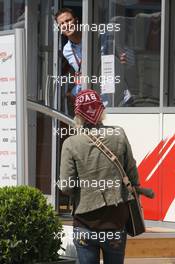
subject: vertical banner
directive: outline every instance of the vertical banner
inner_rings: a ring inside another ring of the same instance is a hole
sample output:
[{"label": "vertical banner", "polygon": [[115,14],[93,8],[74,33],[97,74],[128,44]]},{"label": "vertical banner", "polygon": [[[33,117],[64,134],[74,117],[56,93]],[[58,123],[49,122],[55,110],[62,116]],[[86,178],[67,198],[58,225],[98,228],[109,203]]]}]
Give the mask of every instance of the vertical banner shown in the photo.
[{"label": "vertical banner", "polygon": [[25,184],[27,177],[27,139],[27,116],[26,93],[26,75],[25,66],[26,62],[24,29],[15,29],[17,30],[0,32],[0,187],[9,186],[14,186],[18,184]]},{"label": "vertical banner", "polygon": [[0,36],[0,187],[16,185],[17,183],[17,175],[16,154],[17,150],[16,139],[16,85],[15,78],[16,80],[15,67],[15,37],[14,33],[9,35],[4,35]]}]

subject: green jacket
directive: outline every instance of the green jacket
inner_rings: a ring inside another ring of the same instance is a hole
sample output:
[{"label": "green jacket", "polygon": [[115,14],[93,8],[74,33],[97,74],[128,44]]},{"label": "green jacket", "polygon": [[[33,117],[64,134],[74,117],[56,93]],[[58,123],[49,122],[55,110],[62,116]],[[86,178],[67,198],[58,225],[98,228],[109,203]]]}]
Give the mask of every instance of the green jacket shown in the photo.
[{"label": "green jacket", "polygon": [[[127,201],[130,197],[126,188],[122,183],[122,180],[120,175],[116,168],[84,134],[78,134],[80,135],[75,135],[68,138],[64,141],[62,149],[61,158],[60,177],[59,188],[66,194],[72,196],[75,207],[75,213],[78,214],[89,212],[104,206],[115,205],[123,201]],[[127,175],[133,185],[139,184],[138,175],[135,159],[133,157],[131,147],[123,129],[120,127],[111,128],[102,126],[97,130],[91,130],[91,133],[97,136],[102,135],[102,141],[119,159],[124,168]]]}]

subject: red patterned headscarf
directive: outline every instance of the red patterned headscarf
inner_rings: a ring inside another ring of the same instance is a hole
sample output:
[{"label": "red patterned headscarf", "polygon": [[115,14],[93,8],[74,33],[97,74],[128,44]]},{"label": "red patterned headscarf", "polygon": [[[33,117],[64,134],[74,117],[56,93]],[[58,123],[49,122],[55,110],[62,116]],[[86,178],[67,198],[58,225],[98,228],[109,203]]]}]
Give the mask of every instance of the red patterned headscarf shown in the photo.
[{"label": "red patterned headscarf", "polygon": [[100,98],[96,91],[88,89],[84,90],[83,90],[78,93],[75,99],[75,108],[74,110],[75,114],[80,116],[86,120],[88,122],[95,125],[97,124],[105,107],[104,106]]}]

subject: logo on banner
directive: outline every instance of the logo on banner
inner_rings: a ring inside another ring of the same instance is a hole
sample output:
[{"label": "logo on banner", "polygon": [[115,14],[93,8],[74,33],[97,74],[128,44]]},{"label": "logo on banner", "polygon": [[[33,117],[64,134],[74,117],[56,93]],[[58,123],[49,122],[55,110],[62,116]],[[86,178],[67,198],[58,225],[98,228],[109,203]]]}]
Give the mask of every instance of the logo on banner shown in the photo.
[{"label": "logo on banner", "polygon": [[6,142],[4,143],[9,142],[9,139],[8,138],[4,138],[3,137],[2,142]]},{"label": "logo on banner", "polygon": [[7,54],[7,52],[0,52],[0,62],[1,64],[6,62],[7,61],[12,58],[12,54]]},{"label": "logo on banner", "polygon": [[8,101],[2,101],[1,105],[4,106],[8,106]]}]

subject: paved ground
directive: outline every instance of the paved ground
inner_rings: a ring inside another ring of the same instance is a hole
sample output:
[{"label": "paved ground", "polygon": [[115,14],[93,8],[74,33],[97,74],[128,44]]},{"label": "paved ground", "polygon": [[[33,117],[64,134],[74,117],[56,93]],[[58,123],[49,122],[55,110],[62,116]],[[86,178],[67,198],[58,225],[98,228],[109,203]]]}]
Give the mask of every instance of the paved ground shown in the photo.
[{"label": "paved ground", "polygon": [[134,258],[132,259],[127,259],[125,260],[125,264],[175,264],[175,258],[171,259],[173,258],[167,259],[169,258],[143,258],[145,259],[138,258]]},{"label": "paved ground", "polygon": [[[126,259],[125,262],[125,264],[175,264],[175,258],[168,258],[170,259],[166,258],[129,258],[131,259]],[[101,261],[101,264],[103,264],[103,261]]]}]

